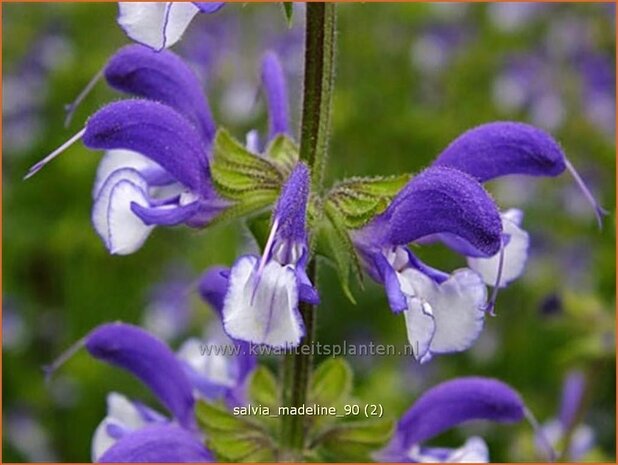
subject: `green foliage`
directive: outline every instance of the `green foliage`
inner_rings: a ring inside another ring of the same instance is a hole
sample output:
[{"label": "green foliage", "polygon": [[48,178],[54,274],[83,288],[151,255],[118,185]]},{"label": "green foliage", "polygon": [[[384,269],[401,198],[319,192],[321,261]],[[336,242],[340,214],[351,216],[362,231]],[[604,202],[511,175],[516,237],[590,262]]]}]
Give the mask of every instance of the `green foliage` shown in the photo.
[{"label": "green foliage", "polygon": [[279,135],[269,143],[266,149],[266,158],[277,166],[286,176],[290,174],[293,168],[299,159],[298,147],[292,139],[284,135]]},{"label": "green foliage", "polygon": [[369,462],[373,461],[371,454],[384,447],[390,439],[394,431],[395,423],[391,418],[377,418],[375,419],[340,423],[330,428],[319,436],[314,443],[320,455],[324,461],[349,462]]},{"label": "green foliage", "polygon": [[265,406],[275,410],[280,404],[278,393],[277,381],[275,377],[267,367],[260,365],[251,375],[249,382],[248,395],[250,403]]},{"label": "green foliage", "polygon": [[356,229],[365,225],[374,217],[383,212],[393,198],[405,185],[411,179],[409,174],[391,176],[369,177],[365,178],[357,177],[344,180],[336,184],[328,193],[325,200],[326,207],[338,213],[347,228]]},{"label": "green foliage", "polygon": [[314,403],[327,406],[337,406],[349,398],[353,387],[353,375],[352,370],[348,363],[342,358],[335,358],[326,360],[316,368],[312,376],[311,381],[309,396],[310,403]]},{"label": "green foliage", "polygon": [[281,3],[286,20],[288,24],[288,28],[292,26],[293,18],[293,3],[291,2],[281,2]]},{"label": "green foliage", "polygon": [[205,401],[199,401],[196,406],[196,416],[199,424],[206,434],[206,445],[215,455],[218,461],[241,462],[274,462],[276,455],[276,449],[269,433],[256,423],[234,415],[223,406]]}]

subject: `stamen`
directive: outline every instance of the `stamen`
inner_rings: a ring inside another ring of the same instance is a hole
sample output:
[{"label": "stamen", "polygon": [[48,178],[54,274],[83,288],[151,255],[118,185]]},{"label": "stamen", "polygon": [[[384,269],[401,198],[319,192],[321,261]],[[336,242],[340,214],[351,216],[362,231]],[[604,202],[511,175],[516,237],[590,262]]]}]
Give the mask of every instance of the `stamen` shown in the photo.
[{"label": "stamen", "polygon": [[499,255],[498,271],[495,284],[494,284],[491,297],[487,304],[484,308],[484,311],[489,312],[491,316],[495,316],[495,306],[500,287],[503,269],[504,261],[505,239],[502,235],[501,240]]},{"label": "stamen", "polygon": [[58,148],[41,160],[31,167],[26,174],[23,179],[27,180],[39,171],[48,163],[60,154],[83,136],[87,128],[84,128],[81,130]]},{"label": "stamen", "polygon": [[268,238],[259,264],[254,283],[254,287],[252,292],[251,303],[252,303],[255,296],[262,272],[267,263],[270,252],[272,248],[278,227],[279,222],[277,217],[275,218]]},{"label": "stamen", "polygon": [[65,105],[65,110],[66,114],[64,123],[64,127],[67,128],[70,124],[73,116],[77,108],[81,103],[88,95],[92,90],[99,80],[103,77],[104,69],[99,70],[87,84],[72,103]]},{"label": "stamen", "polygon": [[569,160],[565,159],[565,162],[567,169],[574,179],[576,183],[584,195],[587,200],[594,209],[598,225],[601,230],[602,227],[602,220],[603,216],[607,215],[608,211],[601,207],[596,200],[586,185],[583,180]]},{"label": "stamen", "polygon": [[42,366],[45,376],[45,381],[49,383],[54,372],[59,368],[74,355],[84,346],[84,339],[82,338],[75,343],[71,346],[55,360],[51,364]]},{"label": "stamen", "polygon": [[548,462],[555,462],[557,458],[556,452],[554,448],[543,431],[538,422],[531,411],[526,407],[524,407],[524,415],[528,422],[529,422],[542,445],[545,449],[547,456]]}]

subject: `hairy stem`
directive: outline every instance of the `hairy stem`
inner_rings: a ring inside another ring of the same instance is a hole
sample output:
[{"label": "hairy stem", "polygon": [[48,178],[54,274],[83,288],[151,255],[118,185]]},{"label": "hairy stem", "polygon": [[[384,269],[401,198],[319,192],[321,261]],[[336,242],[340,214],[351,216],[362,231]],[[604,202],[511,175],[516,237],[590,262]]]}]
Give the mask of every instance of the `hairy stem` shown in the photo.
[{"label": "hairy stem", "polygon": [[[312,170],[312,190],[320,191],[327,150],[330,122],[331,103],[334,78],[335,22],[335,3],[306,3],[306,21],[304,87],[300,148],[300,157]],[[306,332],[300,346],[292,353],[286,355],[283,361],[282,388],[281,397],[283,406],[300,407],[306,403],[313,362],[312,348],[315,337],[315,306],[301,302],[300,308]],[[298,415],[281,416],[281,427],[280,436],[281,452],[280,459],[287,461],[302,461],[306,435],[306,417]],[[307,273],[311,281],[317,285],[317,265],[314,258],[308,264]]]}]

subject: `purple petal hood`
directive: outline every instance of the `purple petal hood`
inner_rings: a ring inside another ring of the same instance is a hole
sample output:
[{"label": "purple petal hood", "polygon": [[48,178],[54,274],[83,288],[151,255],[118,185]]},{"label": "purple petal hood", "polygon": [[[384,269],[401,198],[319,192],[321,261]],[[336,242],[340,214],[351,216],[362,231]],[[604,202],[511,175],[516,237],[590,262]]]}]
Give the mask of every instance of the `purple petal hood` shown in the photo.
[{"label": "purple petal hood", "polygon": [[93,149],[124,149],[133,150],[148,157],[157,163],[179,181],[197,193],[207,194],[212,190],[209,183],[208,162],[205,150],[200,137],[192,124],[185,118],[167,105],[147,100],[122,100],[105,106],[88,120],[83,138],[84,145]]},{"label": "purple petal hood", "polygon": [[465,172],[482,182],[506,175],[513,174],[522,174],[536,176],[556,176],[560,174],[566,169],[565,156],[557,142],[546,132],[528,124],[513,122],[493,122],[476,127],[465,132],[457,138],[438,156],[433,165],[438,166],[448,166]]},{"label": "purple petal hood", "polygon": [[491,378],[473,377],[464,377],[442,383],[424,393],[404,415],[399,422],[397,434],[403,437],[403,446],[407,448],[414,444],[419,444],[441,433],[467,421],[480,419],[503,423],[520,422],[524,417],[525,406],[519,394],[503,382]]},{"label": "purple petal hood", "polygon": [[132,44],[121,48],[109,60],[104,71],[105,77],[110,86],[120,91],[167,104],[185,116],[194,123],[206,141],[210,143],[213,139],[216,128],[199,80],[195,74],[181,58],[172,52],[165,50],[157,52],[148,47],[136,44]]},{"label": "purple petal hood", "polygon": [[165,343],[137,326],[121,323],[110,323],[99,326],[89,333],[85,340],[85,345],[88,351],[93,357],[129,371],[147,385],[158,398],[184,427],[191,427],[194,422],[193,411],[194,401],[191,385],[181,365],[174,354]]},{"label": "purple petal hood", "polygon": [[214,462],[212,455],[193,434],[179,427],[171,425],[154,425],[145,427],[124,436],[105,452],[99,460],[100,463],[159,463]]}]

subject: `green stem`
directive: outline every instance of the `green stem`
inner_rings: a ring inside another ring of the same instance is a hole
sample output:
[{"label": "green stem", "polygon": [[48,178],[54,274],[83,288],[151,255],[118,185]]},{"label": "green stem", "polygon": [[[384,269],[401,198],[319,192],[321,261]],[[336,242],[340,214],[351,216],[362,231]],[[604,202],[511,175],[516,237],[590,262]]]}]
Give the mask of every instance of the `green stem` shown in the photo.
[{"label": "green stem", "polygon": [[[326,157],[330,124],[331,103],[334,79],[335,33],[335,3],[307,3],[306,12],[305,63],[303,108],[301,125],[300,158],[311,168],[313,192],[320,192]],[[300,407],[306,403],[313,362],[313,346],[315,338],[315,306],[302,302],[299,307],[305,326],[305,335],[299,347],[292,353],[286,355],[283,361],[282,388],[281,397],[283,406]],[[302,461],[306,435],[306,417],[296,415],[289,415],[281,418],[280,444],[282,450],[279,459],[287,461]],[[315,259],[311,259],[307,268],[307,274],[313,284],[317,286],[317,265]]]}]

